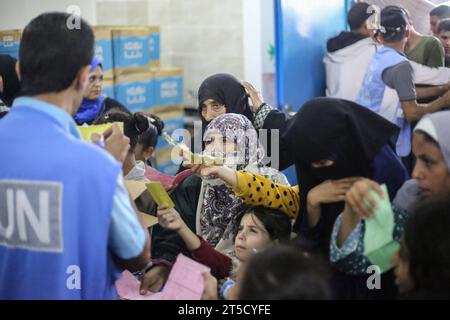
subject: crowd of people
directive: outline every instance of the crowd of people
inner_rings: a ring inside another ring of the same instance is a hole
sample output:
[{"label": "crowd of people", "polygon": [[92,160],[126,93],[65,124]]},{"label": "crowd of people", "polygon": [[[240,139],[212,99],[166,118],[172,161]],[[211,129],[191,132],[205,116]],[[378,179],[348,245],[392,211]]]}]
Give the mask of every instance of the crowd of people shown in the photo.
[{"label": "crowd of people", "polygon": [[[293,117],[271,107],[251,84],[228,74],[218,73],[205,79],[198,90],[198,113],[202,123],[201,133],[188,142],[193,152],[217,159],[225,159],[225,163],[197,163],[187,156],[180,167],[184,177],[167,189],[175,206],[159,205],[148,195],[133,202],[124,184],[129,180],[149,182],[157,176],[150,159],[165,125],[157,116],[144,112],[130,112],[126,106],[102,94],[103,66],[94,56],[94,36],[91,27],[83,19],[79,29],[68,29],[66,23],[69,15],[64,13],[45,13],[32,20],[23,31],[18,62],[10,56],[0,56],[0,98],[2,102],[0,125],[0,240],[0,299],[117,299],[115,283],[124,269],[139,274],[141,294],[162,291],[179,253],[211,268],[211,273],[205,273],[203,299],[450,299],[450,110],[450,6],[441,5],[430,12],[430,36],[417,32],[410,14],[399,6],[387,6],[381,10],[379,27],[372,25],[369,18],[376,13],[367,3],[357,2],[348,13],[349,31],[344,31],[328,41],[324,61],[326,73],[326,97],[317,97],[305,103]],[[374,264],[366,251],[367,235],[371,230],[368,222],[380,215],[378,198],[386,200],[392,226],[387,232],[395,247],[384,268],[375,269],[380,285],[369,286]],[[76,125],[97,125],[113,123],[102,135],[92,135],[92,142],[83,142]],[[268,142],[275,134],[280,137],[277,149],[261,143],[260,129],[268,130]],[[299,185],[291,186],[281,170],[294,165]],[[80,271],[80,286],[69,287],[67,279],[75,265]],[[151,228],[145,227],[139,212],[157,217],[159,223]],[[278,153],[279,161],[265,161],[273,153]]]}]

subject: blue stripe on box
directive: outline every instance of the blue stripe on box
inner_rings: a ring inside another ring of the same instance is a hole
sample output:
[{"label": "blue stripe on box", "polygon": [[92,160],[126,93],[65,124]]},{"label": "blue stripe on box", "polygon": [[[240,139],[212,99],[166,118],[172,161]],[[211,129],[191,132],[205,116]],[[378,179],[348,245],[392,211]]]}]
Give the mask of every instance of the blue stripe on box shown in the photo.
[{"label": "blue stripe on box", "polygon": [[153,106],[153,80],[143,80],[139,81],[127,83],[120,83],[115,85],[114,90],[116,100],[123,104],[131,111],[148,110]]},{"label": "blue stripe on box", "polygon": [[168,77],[156,77],[154,80],[155,92],[154,97],[155,95],[154,105],[159,106],[181,104],[183,100],[183,82],[181,74],[180,76]]},{"label": "blue stripe on box", "polygon": [[150,53],[148,36],[142,37],[123,37],[113,37],[112,44],[113,42],[113,53],[114,67],[117,68],[148,67],[150,63]]}]

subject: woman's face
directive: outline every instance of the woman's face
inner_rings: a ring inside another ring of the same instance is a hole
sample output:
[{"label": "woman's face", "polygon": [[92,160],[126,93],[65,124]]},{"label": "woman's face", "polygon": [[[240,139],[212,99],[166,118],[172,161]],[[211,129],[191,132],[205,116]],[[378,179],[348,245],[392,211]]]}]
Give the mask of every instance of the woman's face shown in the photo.
[{"label": "woman's face", "polygon": [[413,138],[412,149],[416,159],[416,163],[412,175],[418,184],[421,197],[428,197],[433,195],[438,196],[442,195],[446,196],[450,195],[450,174],[444,158],[439,148],[435,143],[431,142],[421,133],[415,132]]},{"label": "woman's face", "polygon": [[209,122],[213,120],[219,116],[226,113],[226,109],[225,105],[219,103],[212,99],[207,99],[209,100],[204,101],[202,105],[201,106],[201,114],[204,119],[208,122]]},{"label": "woman's face", "polygon": [[406,252],[406,248],[403,237],[402,237],[400,241],[400,250],[391,257],[391,264],[395,266],[394,272],[396,280],[395,280],[401,294],[402,293],[409,292],[414,288],[414,284],[410,275],[409,267],[409,263]]},{"label": "woman's face", "polygon": [[208,152],[219,152],[228,153],[237,151],[237,145],[234,141],[230,141],[220,133],[210,133],[205,139],[205,151]]},{"label": "woman's face", "polygon": [[245,214],[242,218],[240,224],[235,240],[235,253],[237,258],[241,261],[246,261],[257,252],[266,248],[273,242],[264,226],[258,218],[252,214]]},{"label": "woman's face", "polygon": [[87,89],[86,87],[84,98],[92,100],[98,99],[100,96],[102,91],[103,79],[103,72],[101,67],[97,66],[89,75]]}]

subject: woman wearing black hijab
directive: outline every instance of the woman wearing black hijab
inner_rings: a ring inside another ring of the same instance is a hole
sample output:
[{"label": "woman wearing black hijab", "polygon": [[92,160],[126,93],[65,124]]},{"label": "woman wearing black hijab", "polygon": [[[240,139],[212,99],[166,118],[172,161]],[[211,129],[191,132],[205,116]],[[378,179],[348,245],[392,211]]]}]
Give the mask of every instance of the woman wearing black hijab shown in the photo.
[{"label": "woman wearing black hijab", "polygon": [[322,250],[328,253],[329,239],[335,219],[343,211],[344,201],[321,205],[320,217],[313,226],[309,223],[308,216],[307,196],[312,189],[328,180],[335,180],[353,177],[366,177],[388,185],[390,197],[394,197],[397,191],[408,177],[406,170],[399,160],[391,146],[398,132],[398,128],[377,114],[355,103],[346,100],[327,98],[318,98],[305,103],[301,109],[290,122],[282,139],[291,148],[295,162],[300,192],[300,211],[295,226],[296,230],[305,238],[309,240]]},{"label": "woman wearing black hijab", "polygon": [[233,113],[245,115],[250,121],[253,121],[253,115],[248,102],[248,96],[245,89],[237,78],[229,74],[222,73],[213,75],[205,79],[200,86],[198,92],[198,109],[200,117],[202,121],[202,132],[195,136],[193,138],[191,145],[192,151],[198,153],[202,151],[204,147],[203,140],[203,133],[206,127],[212,120],[221,115],[227,113]]},{"label": "woman wearing black hijab", "polygon": [[[282,139],[286,144],[291,146],[295,162],[300,194],[300,211],[294,226],[294,231],[298,233],[300,241],[310,249],[328,258],[331,232],[337,216],[343,211],[345,201],[325,201],[319,204],[319,209],[311,208],[309,196],[312,190],[322,187],[330,180],[335,180],[353,177],[366,177],[388,186],[391,201],[397,191],[408,178],[408,173],[396,155],[393,147],[399,129],[394,125],[377,114],[355,103],[346,100],[327,98],[318,98],[310,101],[305,104],[290,122]],[[348,277],[342,277],[336,273],[338,290],[337,295],[341,298],[373,298],[365,289],[365,280]],[[310,219],[315,214],[316,218]]]},{"label": "woman wearing black hijab", "polygon": [[[20,85],[18,77],[15,68],[17,61],[16,59],[8,55],[0,55],[0,99],[7,107],[11,106],[20,89]],[[7,113],[4,111],[0,111],[0,117]]]},{"label": "woman wearing black hijab", "polygon": [[[205,79],[200,86],[198,92],[199,112],[203,122],[207,124],[220,114],[227,113],[232,113],[241,114],[247,117],[251,121],[253,121],[253,114],[248,102],[248,95],[245,89],[238,79],[229,74],[216,74]],[[210,108],[216,106],[216,109]],[[216,113],[221,113],[217,115]]]},{"label": "woman wearing black hijab", "polygon": [[[271,144],[271,130],[275,129],[280,131],[280,136],[286,127],[286,124],[289,120],[289,116],[272,108],[264,102],[259,92],[249,83],[245,81],[240,81],[235,77],[229,74],[220,73],[211,76],[205,79],[200,86],[198,92],[198,108],[200,117],[202,121],[202,132],[192,138],[191,145],[191,150],[197,153],[201,152],[204,147],[202,139],[204,130],[210,121],[225,113],[232,113],[241,114],[247,117],[253,124],[256,130],[262,129],[266,129],[268,133],[267,140],[269,143],[265,146],[266,154],[272,156],[270,148]],[[279,162],[276,168],[281,170],[286,168],[293,164],[290,154],[282,144],[279,145]],[[253,104],[249,104],[249,98]]]}]

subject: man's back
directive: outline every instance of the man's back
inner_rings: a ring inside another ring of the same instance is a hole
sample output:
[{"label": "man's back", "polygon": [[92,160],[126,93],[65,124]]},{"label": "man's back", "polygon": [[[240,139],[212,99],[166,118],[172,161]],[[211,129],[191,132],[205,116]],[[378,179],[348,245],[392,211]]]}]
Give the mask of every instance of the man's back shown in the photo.
[{"label": "man's back", "polygon": [[114,192],[120,171],[119,164],[95,146],[87,144],[76,139],[57,121],[47,114],[26,106],[16,106],[0,123],[0,148],[5,151],[0,159],[0,210],[0,262],[2,260],[0,278],[0,299],[102,299],[115,298],[114,280],[117,274],[108,247],[108,238]]},{"label": "man's back", "polygon": [[326,72],[326,85],[327,83],[326,95],[330,97],[344,99],[352,101],[356,100],[362,84],[367,67],[377,50],[377,45],[372,39],[367,37],[360,40],[352,44],[326,54],[324,61]]}]

